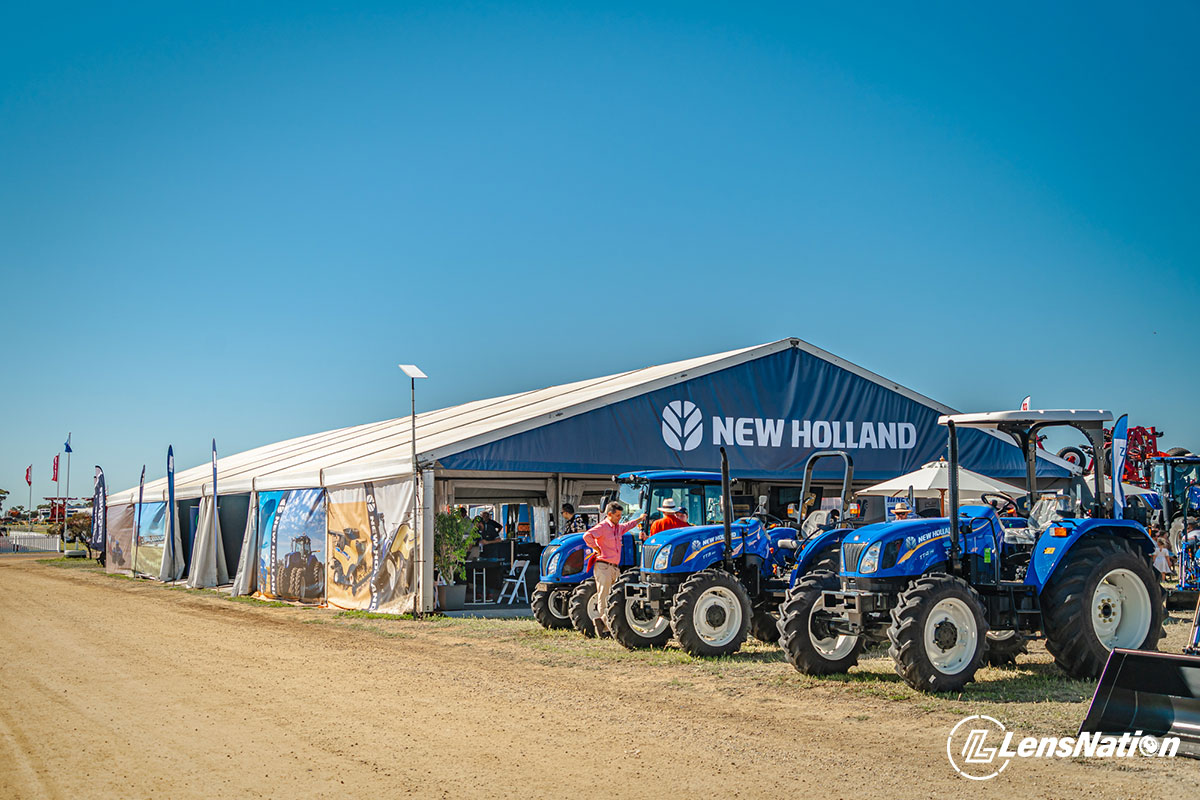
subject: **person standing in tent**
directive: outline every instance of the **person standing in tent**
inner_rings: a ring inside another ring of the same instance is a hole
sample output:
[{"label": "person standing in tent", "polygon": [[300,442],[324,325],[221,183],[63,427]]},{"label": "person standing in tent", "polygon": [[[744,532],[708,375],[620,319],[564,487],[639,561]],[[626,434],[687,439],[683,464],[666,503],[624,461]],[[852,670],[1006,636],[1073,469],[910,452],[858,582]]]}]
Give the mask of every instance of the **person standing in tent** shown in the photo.
[{"label": "person standing in tent", "polygon": [[583,533],[587,531],[587,526],[584,518],[580,515],[576,514],[574,507],[571,503],[563,503],[561,507],[562,517],[562,523],[561,534]]},{"label": "person standing in tent", "polygon": [[625,523],[620,522],[624,512],[624,507],[620,502],[614,501],[608,504],[605,510],[605,519],[584,534],[584,541],[592,551],[589,562],[594,562],[593,573],[596,582],[598,607],[602,612],[596,620],[596,625],[607,629],[607,624],[604,620],[603,611],[607,606],[608,599],[613,584],[619,575],[623,535],[641,523],[646,517],[645,513]]}]

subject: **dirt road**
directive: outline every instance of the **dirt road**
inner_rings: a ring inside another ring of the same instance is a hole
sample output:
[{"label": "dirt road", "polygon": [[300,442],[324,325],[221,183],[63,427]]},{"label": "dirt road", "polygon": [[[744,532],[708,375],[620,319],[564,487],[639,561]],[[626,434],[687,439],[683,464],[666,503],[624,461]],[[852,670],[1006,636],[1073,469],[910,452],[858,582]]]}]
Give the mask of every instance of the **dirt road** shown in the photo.
[{"label": "dirt road", "polygon": [[[3,675],[0,709],[0,797],[471,797],[627,796],[814,797],[940,797],[955,793],[992,797],[1194,797],[1200,794],[1200,762],[1126,759],[1119,763],[1021,760],[989,783],[968,782],[954,773],[946,759],[946,733],[965,713],[993,713],[1028,726],[1063,726],[1084,691],[1045,705],[915,697],[872,662],[866,680],[822,681],[799,676],[764,645],[726,661],[693,660],[676,650],[630,655],[611,642],[585,641],[573,634],[543,632],[526,622],[425,622],[365,620],[321,610],[266,607],[12,557],[0,560],[0,659]],[[1029,729],[1029,736],[1069,732]]]}]

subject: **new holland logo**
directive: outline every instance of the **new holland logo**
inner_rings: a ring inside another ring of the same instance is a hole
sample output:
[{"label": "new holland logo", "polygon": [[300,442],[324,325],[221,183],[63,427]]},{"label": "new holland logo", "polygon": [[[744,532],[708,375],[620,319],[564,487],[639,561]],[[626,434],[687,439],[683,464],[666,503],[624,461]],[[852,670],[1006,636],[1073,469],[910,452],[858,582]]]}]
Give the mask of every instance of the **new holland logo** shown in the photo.
[{"label": "new holland logo", "polygon": [[696,449],[703,441],[703,420],[701,412],[695,404],[689,401],[676,400],[669,403],[662,411],[662,433],[665,443],[674,450],[686,452]]}]

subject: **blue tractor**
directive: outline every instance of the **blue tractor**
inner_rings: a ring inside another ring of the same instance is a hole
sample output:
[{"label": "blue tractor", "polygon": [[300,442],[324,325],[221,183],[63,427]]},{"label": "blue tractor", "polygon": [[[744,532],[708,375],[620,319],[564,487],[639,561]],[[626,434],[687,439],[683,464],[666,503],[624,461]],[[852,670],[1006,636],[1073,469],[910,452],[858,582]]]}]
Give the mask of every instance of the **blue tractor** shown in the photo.
[{"label": "blue tractor", "polygon": [[1200,535],[1197,531],[1197,523],[1200,519],[1200,457],[1180,448],[1172,448],[1166,457],[1150,458],[1150,481],[1159,501],[1158,522],[1169,533],[1172,549],[1178,556],[1178,585],[1172,593],[1172,601],[1186,605],[1194,605],[1200,597]]},{"label": "blue tractor", "polygon": [[[676,499],[687,504],[702,499],[701,514],[690,513],[689,519],[703,524],[660,532],[642,542],[640,568],[627,571],[616,581],[605,614],[615,640],[629,648],[645,647],[648,643],[664,644],[673,635],[687,653],[700,656],[726,655],[737,651],[750,633],[767,643],[777,640],[776,614],[791,581],[813,568],[837,569],[838,543],[847,530],[826,530],[827,525],[808,525],[807,537],[790,527],[776,526],[762,508],[757,516],[733,520],[727,458],[722,448],[722,486],[704,486],[705,494]],[[844,452],[826,451],[811,456],[805,468],[801,497],[806,500],[813,469],[819,459],[836,455],[845,463],[842,497],[845,508],[852,479],[852,462]],[[641,504],[647,510],[654,509],[665,496],[655,490]],[[631,623],[652,624],[657,635],[652,643]]]},{"label": "blue tractor", "polygon": [[[1006,411],[940,417],[949,430],[949,517],[899,521],[866,526],[844,538],[841,577],[831,572],[814,572],[796,583],[783,606],[779,625],[781,646],[796,669],[809,674],[843,673],[856,663],[866,644],[888,641],[898,674],[920,691],[955,691],[969,683],[991,650],[1002,652],[1023,648],[1025,635],[1042,635],[1057,665],[1073,678],[1096,678],[1113,648],[1155,649],[1163,631],[1164,607],[1160,588],[1151,566],[1152,541],[1140,523],[1110,518],[1111,506],[1104,497],[1103,465],[1097,460],[1093,497],[1088,516],[1076,515],[1071,498],[1039,497],[1036,488],[1036,436],[1048,426],[1072,426],[1087,435],[1098,452],[1103,444],[1103,424],[1113,416],[1106,411]],[[983,495],[984,505],[959,507],[958,427],[991,428],[1015,437],[1025,454],[1029,510],[1025,526],[1010,527],[998,513],[1023,504],[1005,495]]]},{"label": "blue tractor", "polygon": [[[536,620],[546,628],[574,628],[588,637],[596,635],[595,619],[601,614],[596,601],[596,586],[588,560],[590,550],[584,542],[582,532],[558,537],[542,552],[539,579],[531,598],[531,607]],[[700,518],[704,508],[719,502],[720,473],[676,470],[627,472],[614,478],[619,490],[619,497],[632,514],[658,507],[654,504],[670,496],[685,505],[695,518]],[[639,618],[640,607],[631,606],[626,610],[632,615],[625,623],[630,640],[639,642],[639,646],[659,646],[669,638],[669,624],[664,620]],[[623,571],[636,567],[638,561],[639,541],[636,530],[624,534],[620,567]],[[643,526],[648,530],[650,519]]]}]

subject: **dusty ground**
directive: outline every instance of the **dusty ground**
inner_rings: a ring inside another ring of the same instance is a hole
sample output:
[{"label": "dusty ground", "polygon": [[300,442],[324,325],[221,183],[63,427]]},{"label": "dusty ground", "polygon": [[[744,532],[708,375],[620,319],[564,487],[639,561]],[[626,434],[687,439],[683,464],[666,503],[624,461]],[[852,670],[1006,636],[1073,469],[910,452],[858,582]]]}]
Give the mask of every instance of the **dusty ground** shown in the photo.
[{"label": "dusty ground", "polygon": [[[694,660],[677,650],[629,653],[613,643],[542,630],[529,620],[392,620],[228,600],[210,592],[190,592],[21,557],[0,558],[0,797],[236,797],[555,796],[822,797],[940,797],[955,793],[986,797],[1195,797],[1200,795],[1200,761],[1127,759],[1120,762],[1015,760],[1001,776],[982,784],[955,775],[945,755],[948,730],[965,714],[988,713],[1024,735],[1072,735],[1085,710],[1093,686],[1060,678],[1039,646],[1018,670],[986,670],[962,697],[919,696],[892,676],[889,661],[877,655],[839,679],[810,679],[793,671],[773,648],[755,644],[735,658]],[[1164,648],[1179,651],[1186,626],[1176,623]]]}]

